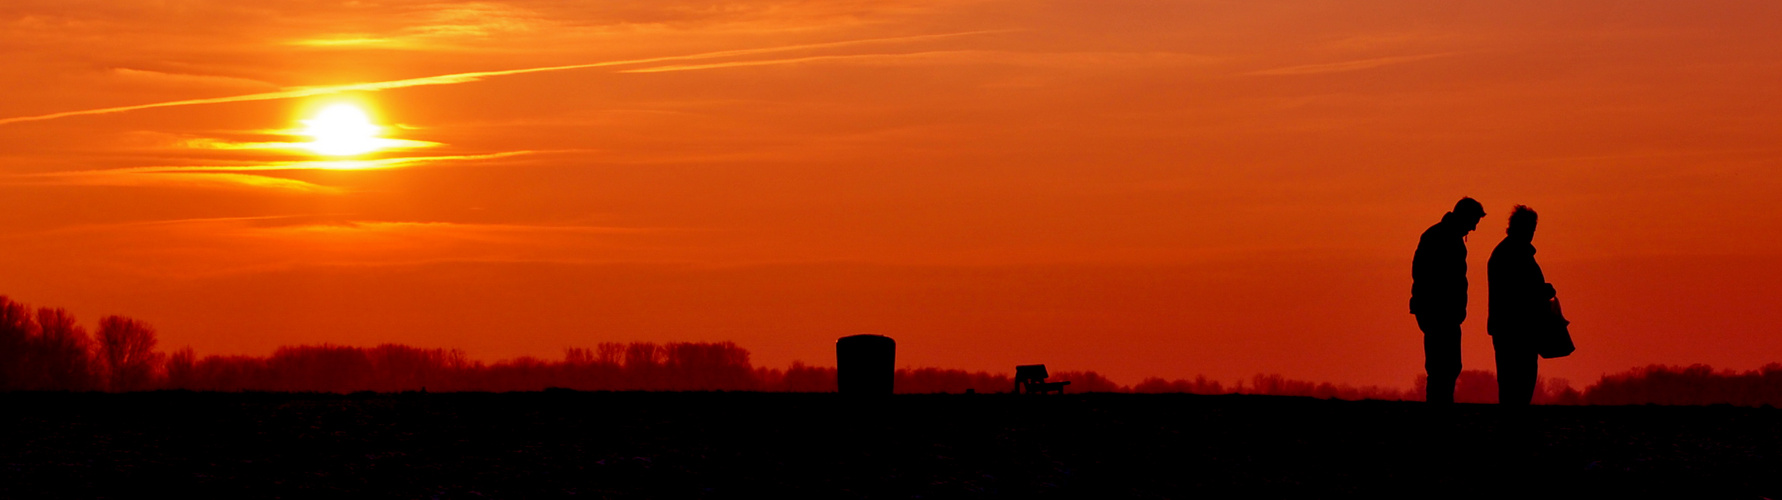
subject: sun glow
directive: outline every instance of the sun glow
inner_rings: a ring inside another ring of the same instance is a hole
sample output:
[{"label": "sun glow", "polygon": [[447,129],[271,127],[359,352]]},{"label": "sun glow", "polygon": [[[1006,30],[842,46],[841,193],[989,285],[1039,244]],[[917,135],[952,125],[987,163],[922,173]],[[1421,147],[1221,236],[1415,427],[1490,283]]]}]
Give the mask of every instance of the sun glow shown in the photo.
[{"label": "sun glow", "polygon": [[386,147],[386,140],[379,137],[384,128],[376,125],[364,111],[355,105],[342,103],[325,107],[310,119],[300,121],[306,126],[301,133],[313,139],[303,146],[317,154],[329,156],[350,156],[366,154]]},{"label": "sun glow", "polygon": [[298,150],[327,159],[309,161],[318,168],[345,170],[376,168],[373,163],[393,158],[365,159],[360,157],[389,150],[437,147],[443,144],[436,142],[385,137],[385,133],[393,130],[410,131],[417,129],[407,126],[386,127],[378,124],[359,102],[336,102],[317,105],[307,119],[297,119],[298,126],[286,129],[267,130],[263,132],[295,139],[287,141],[259,142],[241,142],[222,139],[199,138],[186,141],[185,146],[200,149],[245,150]]}]

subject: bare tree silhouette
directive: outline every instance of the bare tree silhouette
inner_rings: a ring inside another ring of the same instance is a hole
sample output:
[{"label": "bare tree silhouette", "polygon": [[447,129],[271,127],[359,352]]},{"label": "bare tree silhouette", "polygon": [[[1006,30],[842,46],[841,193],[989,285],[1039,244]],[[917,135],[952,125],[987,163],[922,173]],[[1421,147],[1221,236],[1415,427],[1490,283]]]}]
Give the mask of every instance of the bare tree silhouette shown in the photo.
[{"label": "bare tree silhouette", "polygon": [[155,330],[144,322],[116,315],[101,318],[96,336],[99,349],[98,357],[106,374],[108,389],[114,391],[129,391],[149,388],[153,382],[156,367],[160,364],[160,354],[154,351],[157,341]]},{"label": "bare tree silhouette", "polygon": [[96,388],[98,380],[92,355],[91,340],[83,327],[79,326],[74,316],[64,309],[44,307],[37,311],[38,334],[33,351],[38,362],[34,388],[57,390],[90,390]]},{"label": "bare tree silhouette", "polygon": [[35,353],[31,352],[37,333],[36,323],[28,306],[11,300],[4,296],[0,296],[0,390],[13,390],[30,388],[27,383],[36,362]]},{"label": "bare tree silhouette", "polygon": [[169,356],[164,363],[165,385],[171,388],[193,389],[198,387],[197,359],[194,350],[189,346],[183,348]]}]

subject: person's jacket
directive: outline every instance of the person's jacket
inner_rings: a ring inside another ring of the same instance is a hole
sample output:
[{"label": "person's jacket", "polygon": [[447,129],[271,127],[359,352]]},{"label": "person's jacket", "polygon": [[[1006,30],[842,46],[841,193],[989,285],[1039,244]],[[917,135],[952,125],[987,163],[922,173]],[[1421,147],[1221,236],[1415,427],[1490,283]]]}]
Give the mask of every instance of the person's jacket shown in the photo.
[{"label": "person's jacket", "polygon": [[1432,226],[1423,233],[1413,259],[1412,271],[1413,281],[1410,305],[1411,313],[1430,318],[1445,318],[1457,323],[1465,320],[1468,299],[1466,230],[1453,220],[1456,216],[1451,212],[1444,216],[1442,221]]},{"label": "person's jacket", "polygon": [[1536,250],[1529,242],[1514,236],[1507,237],[1493,251],[1488,262],[1488,284],[1489,288],[1487,330],[1489,334],[1521,336],[1532,333],[1534,327],[1549,316],[1551,310],[1547,300],[1555,295],[1534,258]]}]

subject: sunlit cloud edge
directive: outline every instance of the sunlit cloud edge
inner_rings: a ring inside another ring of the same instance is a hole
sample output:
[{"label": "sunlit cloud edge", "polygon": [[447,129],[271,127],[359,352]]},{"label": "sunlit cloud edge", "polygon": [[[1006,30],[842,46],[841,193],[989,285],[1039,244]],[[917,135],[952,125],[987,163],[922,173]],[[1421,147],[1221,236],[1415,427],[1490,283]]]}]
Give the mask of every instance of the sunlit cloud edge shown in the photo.
[{"label": "sunlit cloud edge", "polygon": [[898,43],[1007,32],[1012,30],[981,30],[963,32],[864,39],[773,47],[717,51],[683,55],[504,70],[459,73],[407,79],[338,85],[288,88],[280,91],[211,98],[193,99],[5,118],[0,118],[0,125],[49,120],[69,117],[110,114],[149,109],[185,106],[302,98],[351,92],[369,92],[420,86],[445,85],[475,82],[490,77],[689,60],[706,59],[878,43]]}]

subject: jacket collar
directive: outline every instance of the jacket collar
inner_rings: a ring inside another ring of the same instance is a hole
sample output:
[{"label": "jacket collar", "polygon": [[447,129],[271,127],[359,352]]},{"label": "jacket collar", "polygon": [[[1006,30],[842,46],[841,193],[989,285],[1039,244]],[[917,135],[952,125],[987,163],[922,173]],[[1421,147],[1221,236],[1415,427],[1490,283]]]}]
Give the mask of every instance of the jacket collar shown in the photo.
[{"label": "jacket collar", "polygon": [[1513,240],[1508,236],[1502,244],[1506,249],[1513,250],[1530,255],[1534,255],[1537,251],[1530,241]]},{"label": "jacket collar", "polygon": [[1453,236],[1457,236],[1464,239],[1469,232],[1463,228],[1457,220],[1459,218],[1452,212],[1445,213],[1438,225]]}]

